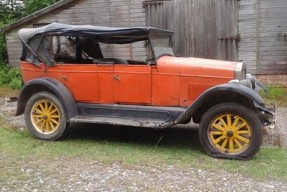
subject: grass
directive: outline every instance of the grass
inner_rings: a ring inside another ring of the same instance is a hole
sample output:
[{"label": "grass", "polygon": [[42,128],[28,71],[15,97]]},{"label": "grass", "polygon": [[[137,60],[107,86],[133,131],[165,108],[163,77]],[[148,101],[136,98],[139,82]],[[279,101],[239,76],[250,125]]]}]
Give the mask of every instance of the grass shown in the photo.
[{"label": "grass", "polygon": [[16,96],[17,96],[19,92],[19,90],[14,90],[7,86],[3,86],[3,84],[0,88],[0,97]]},{"label": "grass", "polygon": [[268,92],[267,93],[263,91],[260,92],[261,96],[263,97],[267,104],[274,104],[278,106],[285,107],[287,107],[287,88],[275,86],[270,85],[270,86],[266,87],[268,88]]},{"label": "grass", "polygon": [[[78,158],[90,161],[96,161],[106,164],[110,164],[119,162],[127,166],[141,165],[144,166],[155,166],[164,167],[169,165],[173,165],[183,169],[191,167],[213,171],[223,170],[242,174],[258,180],[274,179],[287,181],[286,167],[287,167],[287,148],[271,148],[263,147],[260,152],[250,161],[221,160],[208,157],[202,150],[199,144],[196,130],[176,130],[169,129],[160,131],[145,129],[118,127],[107,127],[103,126],[95,127],[88,125],[79,128],[77,124],[63,141],[51,142],[41,141],[33,137],[26,129],[20,130],[13,128],[0,128],[0,140],[1,156],[9,154],[9,155],[19,159],[24,162],[33,159],[48,161],[59,158],[69,159],[72,158]],[[162,138],[160,142],[157,142]]]},{"label": "grass", "polygon": [[[35,160],[48,163],[54,161],[54,159],[63,159],[67,161],[72,158],[78,158],[87,161],[95,161],[107,164],[120,163],[127,166],[132,166],[136,165],[165,167],[169,165],[173,165],[182,169],[190,167],[212,171],[218,171],[223,170],[235,173],[239,173],[257,180],[265,180],[269,179],[287,181],[287,148],[278,148],[262,147],[260,151],[254,158],[249,161],[241,161],[216,159],[209,157],[202,151],[197,134],[197,130],[191,130],[169,129],[157,131],[156,130],[135,128],[96,126],[87,124],[83,125],[74,125],[66,138],[62,141],[52,142],[42,141],[34,138],[26,129],[22,130],[5,125],[0,119],[0,163],[1,157],[10,159],[1,162],[0,166],[11,166],[16,167],[11,171],[0,171],[0,178],[1,179],[17,174],[20,178],[22,176],[16,170],[26,162]],[[287,95],[284,88],[269,87],[270,93],[262,96],[270,102],[275,101],[283,101],[280,105],[284,105],[284,101]],[[17,95],[17,91],[13,91],[7,87],[0,87],[0,97]],[[49,166],[46,170],[49,171]]]},{"label": "grass", "polygon": [[7,86],[11,88],[12,89],[20,89],[21,87],[21,78],[20,69],[14,68],[11,67],[4,63],[0,62],[0,86]]}]

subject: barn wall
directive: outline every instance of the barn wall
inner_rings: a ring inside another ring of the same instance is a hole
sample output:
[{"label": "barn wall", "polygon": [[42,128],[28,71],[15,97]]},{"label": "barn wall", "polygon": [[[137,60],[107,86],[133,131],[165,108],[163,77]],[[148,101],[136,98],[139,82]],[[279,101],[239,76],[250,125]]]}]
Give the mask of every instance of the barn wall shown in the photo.
[{"label": "barn wall", "polygon": [[[67,8],[53,12],[32,21],[28,24],[25,24],[16,29],[11,30],[10,32],[6,34],[7,47],[9,56],[9,64],[12,66],[18,66],[19,60],[21,53],[21,45],[17,35],[17,33],[20,28],[33,27],[33,24],[45,24],[55,22],[71,24],[87,24],[103,26],[121,27],[138,26],[145,26],[145,13],[142,4],[142,0],[97,0],[96,2],[93,0],[80,0],[75,4]],[[131,45],[112,46],[114,45],[105,46],[103,52],[108,57],[115,57],[128,59],[129,58],[140,60],[146,60],[146,50],[143,43],[136,43]]]},{"label": "barn wall", "polygon": [[287,4],[287,0],[241,0],[239,3],[239,32],[241,36],[241,40],[239,44],[239,59],[245,61],[248,65],[249,72],[255,74],[287,74]]},{"label": "barn wall", "polygon": [[159,0],[154,1],[145,1],[147,25],[160,28],[168,29],[174,31],[174,44],[175,51],[178,56],[189,56],[216,59],[235,61],[237,60],[237,44],[238,40],[237,35],[238,35],[237,26],[237,8],[238,0],[164,0],[166,1]]}]

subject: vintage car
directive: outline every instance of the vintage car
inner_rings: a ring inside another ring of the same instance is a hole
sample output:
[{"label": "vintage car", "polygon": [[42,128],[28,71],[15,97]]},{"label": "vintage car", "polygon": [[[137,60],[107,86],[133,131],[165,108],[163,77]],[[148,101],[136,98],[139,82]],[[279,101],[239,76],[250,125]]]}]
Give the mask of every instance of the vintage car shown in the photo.
[{"label": "vintage car", "polygon": [[[246,65],[241,62],[222,61],[205,59],[176,57],[172,48],[172,32],[148,27],[124,28],[115,28],[84,25],[72,25],[53,23],[43,27],[19,30],[19,36],[23,46],[23,51],[20,63],[23,85],[19,95],[16,115],[24,114],[27,127],[35,137],[45,140],[56,140],[63,136],[71,122],[83,122],[154,128],[167,128],[177,124],[186,124],[192,121],[199,124],[199,136],[202,147],[210,156],[221,158],[240,159],[249,159],[254,156],[261,146],[262,140],[261,128],[270,124],[273,113],[266,108],[264,103],[258,92],[258,83],[253,76],[246,74]],[[110,57],[109,47],[115,49],[119,45],[132,44],[142,42],[146,50],[146,58],[142,60],[130,58]]]}]

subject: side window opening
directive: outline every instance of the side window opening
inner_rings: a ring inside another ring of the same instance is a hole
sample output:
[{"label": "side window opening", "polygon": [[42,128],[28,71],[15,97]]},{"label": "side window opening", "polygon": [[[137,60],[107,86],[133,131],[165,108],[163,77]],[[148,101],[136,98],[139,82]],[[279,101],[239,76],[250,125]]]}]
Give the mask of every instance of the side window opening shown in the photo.
[{"label": "side window opening", "polygon": [[124,44],[114,44],[100,43],[90,38],[86,37],[79,37],[57,36],[53,36],[52,40],[53,48],[53,52],[55,59],[56,63],[61,64],[67,63],[74,64],[125,64],[146,65],[146,61],[131,59],[132,52],[131,54],[132,49],[140,51],[145,51],[145,49],[142,50],[138,48],[138,43]]}]

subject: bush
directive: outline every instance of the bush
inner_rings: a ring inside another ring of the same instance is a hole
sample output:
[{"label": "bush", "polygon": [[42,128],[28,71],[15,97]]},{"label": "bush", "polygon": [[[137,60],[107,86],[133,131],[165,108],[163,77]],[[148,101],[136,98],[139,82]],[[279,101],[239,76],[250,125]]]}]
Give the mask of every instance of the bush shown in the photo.
[{"label": "bush", "polygon": [[6,85],[12,89],[20,89],[21,87],[21,74],[19,69],[10,67],[2,63],[0,63],[0,86],[5,85]]}]

